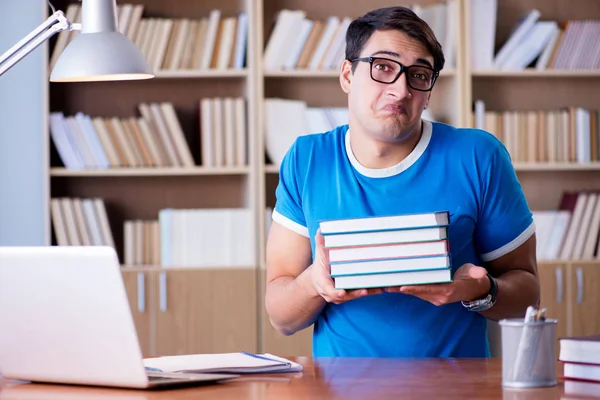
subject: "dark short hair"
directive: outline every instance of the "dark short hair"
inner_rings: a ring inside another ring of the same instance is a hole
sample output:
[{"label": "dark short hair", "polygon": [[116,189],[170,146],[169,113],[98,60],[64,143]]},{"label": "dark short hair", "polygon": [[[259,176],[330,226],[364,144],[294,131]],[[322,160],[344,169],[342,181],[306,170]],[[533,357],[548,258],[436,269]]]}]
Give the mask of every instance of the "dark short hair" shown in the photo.
[{"label": "dark short hair", "polygon": [[[399,6],[390,7],[375,9],[352,21],[347,30],[346,35],[346,52],[345,56],[347,60],[352,60],[358,58],[365,44],[375,30],[398,30],[403,32],[411,38],[415,39],[421,43],[430,53],[434,60],[434,69],[438,71],[442,71],[445,61],[442,48],[430,26],[413,11],[410,8]],[[356,68],[356,62],[352,67],[352,72]]]}]

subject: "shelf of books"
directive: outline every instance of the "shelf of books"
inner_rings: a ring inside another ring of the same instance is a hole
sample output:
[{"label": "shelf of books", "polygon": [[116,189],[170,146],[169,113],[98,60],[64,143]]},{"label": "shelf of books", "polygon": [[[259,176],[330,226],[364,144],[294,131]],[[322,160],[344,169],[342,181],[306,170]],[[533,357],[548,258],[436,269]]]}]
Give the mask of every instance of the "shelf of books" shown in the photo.
[{"label": "shelf of books", "polygon": [[[51,193],[53,244],[113,243],[125,270],[137,273],[143,268],[182,272],[214,268],[248,274],[248,268],[260,268],[259,278],[247,281],[256,286],[256,304],[244,312],[257,313],[258,349],[279,354],[310,355],[310,330],[286,339],[274,332],[262,310],[263,301],[266,240],[282,157],[298,135],[325,131],[348,121],[347,98],[339,86],[338,71],[344,55],[344,34],[350,20],[374,8],[390,6],[385,0],[362,2],[305,0],[177,1],[145,0],[134,3],[118,2],[118,26],[147,56],[156,72],[156,80],[130,82],[50,84],[49,121],[51,160],[48,171]],[[572,195],[600,191],[600,139],[599,134],[600,44],[581,39],[598,30],[600,13],[593,0],[574,0],[565,5],[561,0],[459,0],[437,1],[406,1],[432,27],[445,52],[446,64],[434,89],[425,117],[459,126],[477,126],[486,129],[505,143],[536,219],[542,220],[538,233],[546,238],[541,264],[564,258],[565,262],[598,257],[596,222],[583,223],[585,214],[596,221],[598,200],[574,201]],[[62,32],[51,41],[49,67],[78,32]],[[80,1],[56,0],[53,6],[65,11],[71,21],[80,22]],[[245,240],[253,245],[238,253],[235,240]],[[525,16],[518,30],[513,28],[521,16]],[[173,277],[169,282],[185,282]]]},{"label": "shelf of books", "polygon": [[598,123],[600,100],[600,45],[589,38],[600,28],[600,10],[594,0],[576,0],[568,2],[557,0],[504,0],[500,1],[470,0],[465,3],[466,39],[465,88],[471,126],[485,129],[503,142],[509,153],[533,214],[536,227],[538,264],[541,282],[542,306],[548,307],[549,316],[559,319],[557,336],[600,334],[600,326],[591,322],[599,319],[600,311],[594,303],[600,301],[596,295],[600,282],[600,249],[598,245],[600,234],[600,173],[600,131]]}]

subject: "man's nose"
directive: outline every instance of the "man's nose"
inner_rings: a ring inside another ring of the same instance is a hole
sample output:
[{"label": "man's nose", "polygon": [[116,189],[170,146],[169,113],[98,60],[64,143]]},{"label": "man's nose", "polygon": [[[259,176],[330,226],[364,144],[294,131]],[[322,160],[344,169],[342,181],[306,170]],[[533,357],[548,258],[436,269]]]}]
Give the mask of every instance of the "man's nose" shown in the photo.
[{"label": "man's nose", "polygon": [[403,71],[396,81],[390,85],[391,93],[392,94],[400,99],[410,97],[411,93],[411,89],[408,84],[407,79],[406,71]]}]

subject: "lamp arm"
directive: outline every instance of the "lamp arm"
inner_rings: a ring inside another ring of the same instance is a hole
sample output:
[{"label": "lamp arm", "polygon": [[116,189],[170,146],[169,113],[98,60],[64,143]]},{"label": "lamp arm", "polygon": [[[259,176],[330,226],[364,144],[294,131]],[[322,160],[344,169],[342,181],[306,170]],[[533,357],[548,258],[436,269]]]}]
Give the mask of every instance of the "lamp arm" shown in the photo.
[{"label": "lamp arm", "polygon": [[51,15],[50,17],[12,47],[0,56],[0,76],[40,45],[58,32],[66,30],[72,30],[78,27],[70,23],[62,11],[58,10]]}]

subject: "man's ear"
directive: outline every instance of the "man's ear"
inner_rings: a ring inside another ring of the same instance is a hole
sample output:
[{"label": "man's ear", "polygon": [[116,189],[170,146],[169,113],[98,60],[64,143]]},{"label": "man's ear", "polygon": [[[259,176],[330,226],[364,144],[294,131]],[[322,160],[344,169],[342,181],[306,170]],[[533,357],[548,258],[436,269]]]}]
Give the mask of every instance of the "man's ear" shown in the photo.
[{"label": "man's ear", "polygon": [[350,88],[352,77],[352,63],[348,60],[344,60],[344,61],[341,67],[340,80],[340,84],[342,89],[345,93],[349,93],[350,92]]}]

